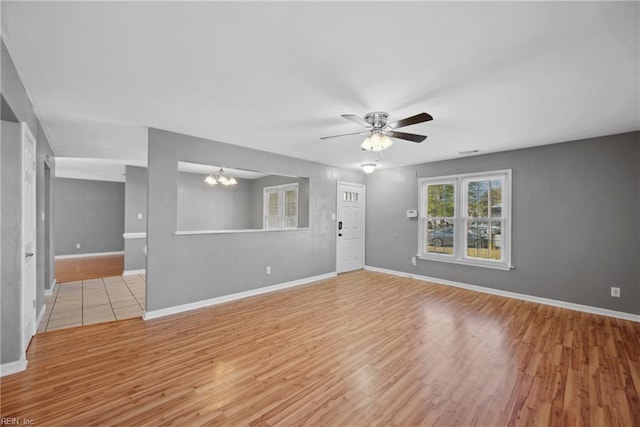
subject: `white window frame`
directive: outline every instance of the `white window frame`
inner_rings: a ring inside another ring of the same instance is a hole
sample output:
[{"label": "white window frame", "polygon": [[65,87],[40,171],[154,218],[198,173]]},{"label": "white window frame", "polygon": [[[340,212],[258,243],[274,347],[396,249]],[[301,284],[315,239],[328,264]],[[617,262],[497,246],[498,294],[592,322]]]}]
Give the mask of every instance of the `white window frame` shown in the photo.
[{"label": "white window frame", "polygon": [[[511,206],[512,194],[512,169],[491,171],[424,178],[419,179],[419,203],[420,208],[419,223],[418,259],[446,262],[481,267],[503,270],[511,270],[511,238],[512,210]],[[467,184],[471,181],[500,179],[504,180],[502,195],[502,216],[494,219],[501,221],[501,238],[502,260],[479,259],[467,256],[467,233],[459,230],[466,230],[465,223],[472,218],[467,217]],[[426,185],[447,184],[454,183],[455,198],[454,209],[454,218],[453,255],[426,252],[426,230],[428,221],[440,219],[440,217],[430,218],[425,210],[426,202]]]},{"label": "white window frame", "polygon": [[[270,230],[297,229],[299,224],[299,192],[298,183],[287,184],[265,187],[263,189],[263,229]],[[295,226],[289,227],[284,227],[285,221],[285,199],[284,195],[286,191],[289,191],[295,188],[296,196],[296,205]],[[267,218],[269,209],[268,202],[269,204],[268,196],[270,193],[278,191],[279,214],[278,217],[278,226],[269,228]]]}]

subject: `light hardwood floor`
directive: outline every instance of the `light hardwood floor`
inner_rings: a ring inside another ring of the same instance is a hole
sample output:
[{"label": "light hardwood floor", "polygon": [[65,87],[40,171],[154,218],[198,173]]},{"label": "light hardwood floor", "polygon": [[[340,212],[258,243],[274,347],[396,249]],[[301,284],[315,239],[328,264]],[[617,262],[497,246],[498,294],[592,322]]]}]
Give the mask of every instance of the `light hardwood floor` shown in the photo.
[{"label": "light hardwood floor", "polygon": [[313,284],[149,321],[134,319],[36,335],[28,352],[28,370],[2,379],[2,416],[31,418],[38,425],[188,425],[314,425],[415,425],[461,426],[549,425],[635,426],[640,418],[640,324],[372,272],[358,271]]},{"label": "light hardwood floor", "polygon": [[55,259],[55,275],[57,283],[63,283],[102,278],[103,277],[122,276],[124,267],[124,255],[109,255],[105,256],[94,256],[71,258]]}]

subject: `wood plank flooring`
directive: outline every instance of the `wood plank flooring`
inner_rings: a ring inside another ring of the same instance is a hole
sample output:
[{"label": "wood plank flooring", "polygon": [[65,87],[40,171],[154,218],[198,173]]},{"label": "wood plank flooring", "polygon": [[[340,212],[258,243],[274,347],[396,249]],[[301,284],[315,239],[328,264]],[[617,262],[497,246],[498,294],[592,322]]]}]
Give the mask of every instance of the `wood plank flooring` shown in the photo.
[{"label": "wood plank flooring", "polygon": [[150,321],[135,319],[45,333],[35,336],[28,352],[28,370],[2,379],[2,417],[25,417],[40,425],[114,425],[131,426],[148,425],[353,426],[370,425],[503,426],[507,425],[558,426],[635,426],[640,421],[640,324],[372,272],[358,271],[313,284]]},{"label": "wood plank flooring", "polygon": [[95,256],[72,258],[56,259],[55,264],[55,276],[58,283],[72,282],[114,276],[122,276],[124,267],[124,255],[109,255],[105,256]]}]

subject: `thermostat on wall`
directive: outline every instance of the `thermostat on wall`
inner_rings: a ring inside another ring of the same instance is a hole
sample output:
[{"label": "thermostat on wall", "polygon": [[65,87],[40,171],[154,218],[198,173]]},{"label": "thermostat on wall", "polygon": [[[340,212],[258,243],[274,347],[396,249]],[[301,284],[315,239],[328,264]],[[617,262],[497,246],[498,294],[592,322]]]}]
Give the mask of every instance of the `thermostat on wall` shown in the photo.
[{"label": "thermostat on wall", "polygon": [[418,215],[417,210],[407,210],[406,213],[407,218],[416,218]]}]

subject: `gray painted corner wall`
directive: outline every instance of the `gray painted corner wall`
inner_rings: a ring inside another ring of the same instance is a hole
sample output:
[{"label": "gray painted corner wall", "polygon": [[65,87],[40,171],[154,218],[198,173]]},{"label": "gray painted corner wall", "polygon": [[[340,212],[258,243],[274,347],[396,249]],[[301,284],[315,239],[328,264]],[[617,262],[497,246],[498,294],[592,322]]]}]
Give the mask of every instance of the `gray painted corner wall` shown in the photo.
[{"label": "gray painted corner wall", "polygon": [[1,228],[0,295],[2,315],[1,330],[2,342],[0,356],[0,362],[5,363],[18,360],[22,357],[20,350],[20,340],[21,258],[20,254],[21,228],[21,168],[20,125],[3,121],[0,125],[0,167],[1,201],[0,206]]},{"label": "gray painted corner wall", "polygon": [[[148,185],[147,172],[147,168],[131,166],[127,165],[125,176],[125,233],[145,233],[145,237],[128,238],[124,240],[124,271],[131,271],[146,269],[146,255],[145,250],[146,242],[147,220],[147,191]],[[142,218],[138,220],[138,214],[142,214]]]},{"label": "gray painted corner wall", "polygon": [[[636,314],[640,314],[640,178],[640,132],[624,134],[526,149],[377,171],[367,178],[366,265],[580,304]],[[418,249],[418,221],[406,219],[405,210],[418,208],[418,178],[493,170],[513,169],[512,260],[515,269],[509,272],[419,259],[417,267],[411,266],[410,260]],[[621,287],[621,298],[610,298],[610,286]]]},{"label": "gray painted corner wall", "polygon": [[237,178],[237,185],[229,186],[217,185],[212,187],[203,181],[205,175],[185,172],[178,172],[178,181],[177,230],[182,231],[205,230],[235,230],[252,228],[251,219],[252,194],[251,180]]},{"label": "gray painted corner wall", "polygon": [[[125,214],[124,218],[125,222],[124,226],[126,233],[133,233],[146,232],[147,222],[147,168],[127,165],[125,171]],[[138,219],[138,213],[142,214],[142,219]]]},{"label": "gray painted corner wall", "polygon": [[[42,311],[44,304],[44,295],[45,289],[50,289],[54,278],[54,236],[46,233],[46,228],[52,229],[54,217],[52,204],[55,197],[55,190],[51,179],[48,187],[49,193],[48,204],[45,204],[45,162],[49,165],[51,172],[55,172],[55,163],[54,152],[43,129],[3,39],[0,43],[1,67],[1,92],[3,100],[4,117],[25,122],[36,139],[36,207],[38,220],[36,226],[36,256],[37,272],[36,301],[38,314]],[[20,299],[13,301],[13,310],[2,310],[2,323],[9,328],[15,328],[20,334],[19,314],[18,310]],[[19,341],[12,341],[11,337],[3,334],[1,344],[3,349],[19,354]],[[2,359],[2,363],[15,360]],[[45,219],[41,220],[44,211]],[[19,286],[19,282],[12,285]]]},{"label": "gray painted corner wall", "polygon": [[[84,254],[123,251],[124,247],[123,235],[124,231],[124,183],[78,179],[56,178],[55,183],[56,190],[54,231],[56,236],[56,255]],[[81,249],[76,248],[77,243],[81,243]]]},{"label": "gray painted corner wall", "polygon": [[[149,129],[149,197],[147,279],[147,311],[155,310],[249,290],[335,271],[335,221],[330,219],[336,208],[336,182],[340,180],[363,183],[363,173],[338,169],[321,164],[156,129]],[[231,167],[294,176],[310,177],[310,230],[273,231],[196,235],[176,235],[177,177],[177,161],[227,165]],[[272,275],[266,275],[264,268],[271,265]]]}]

